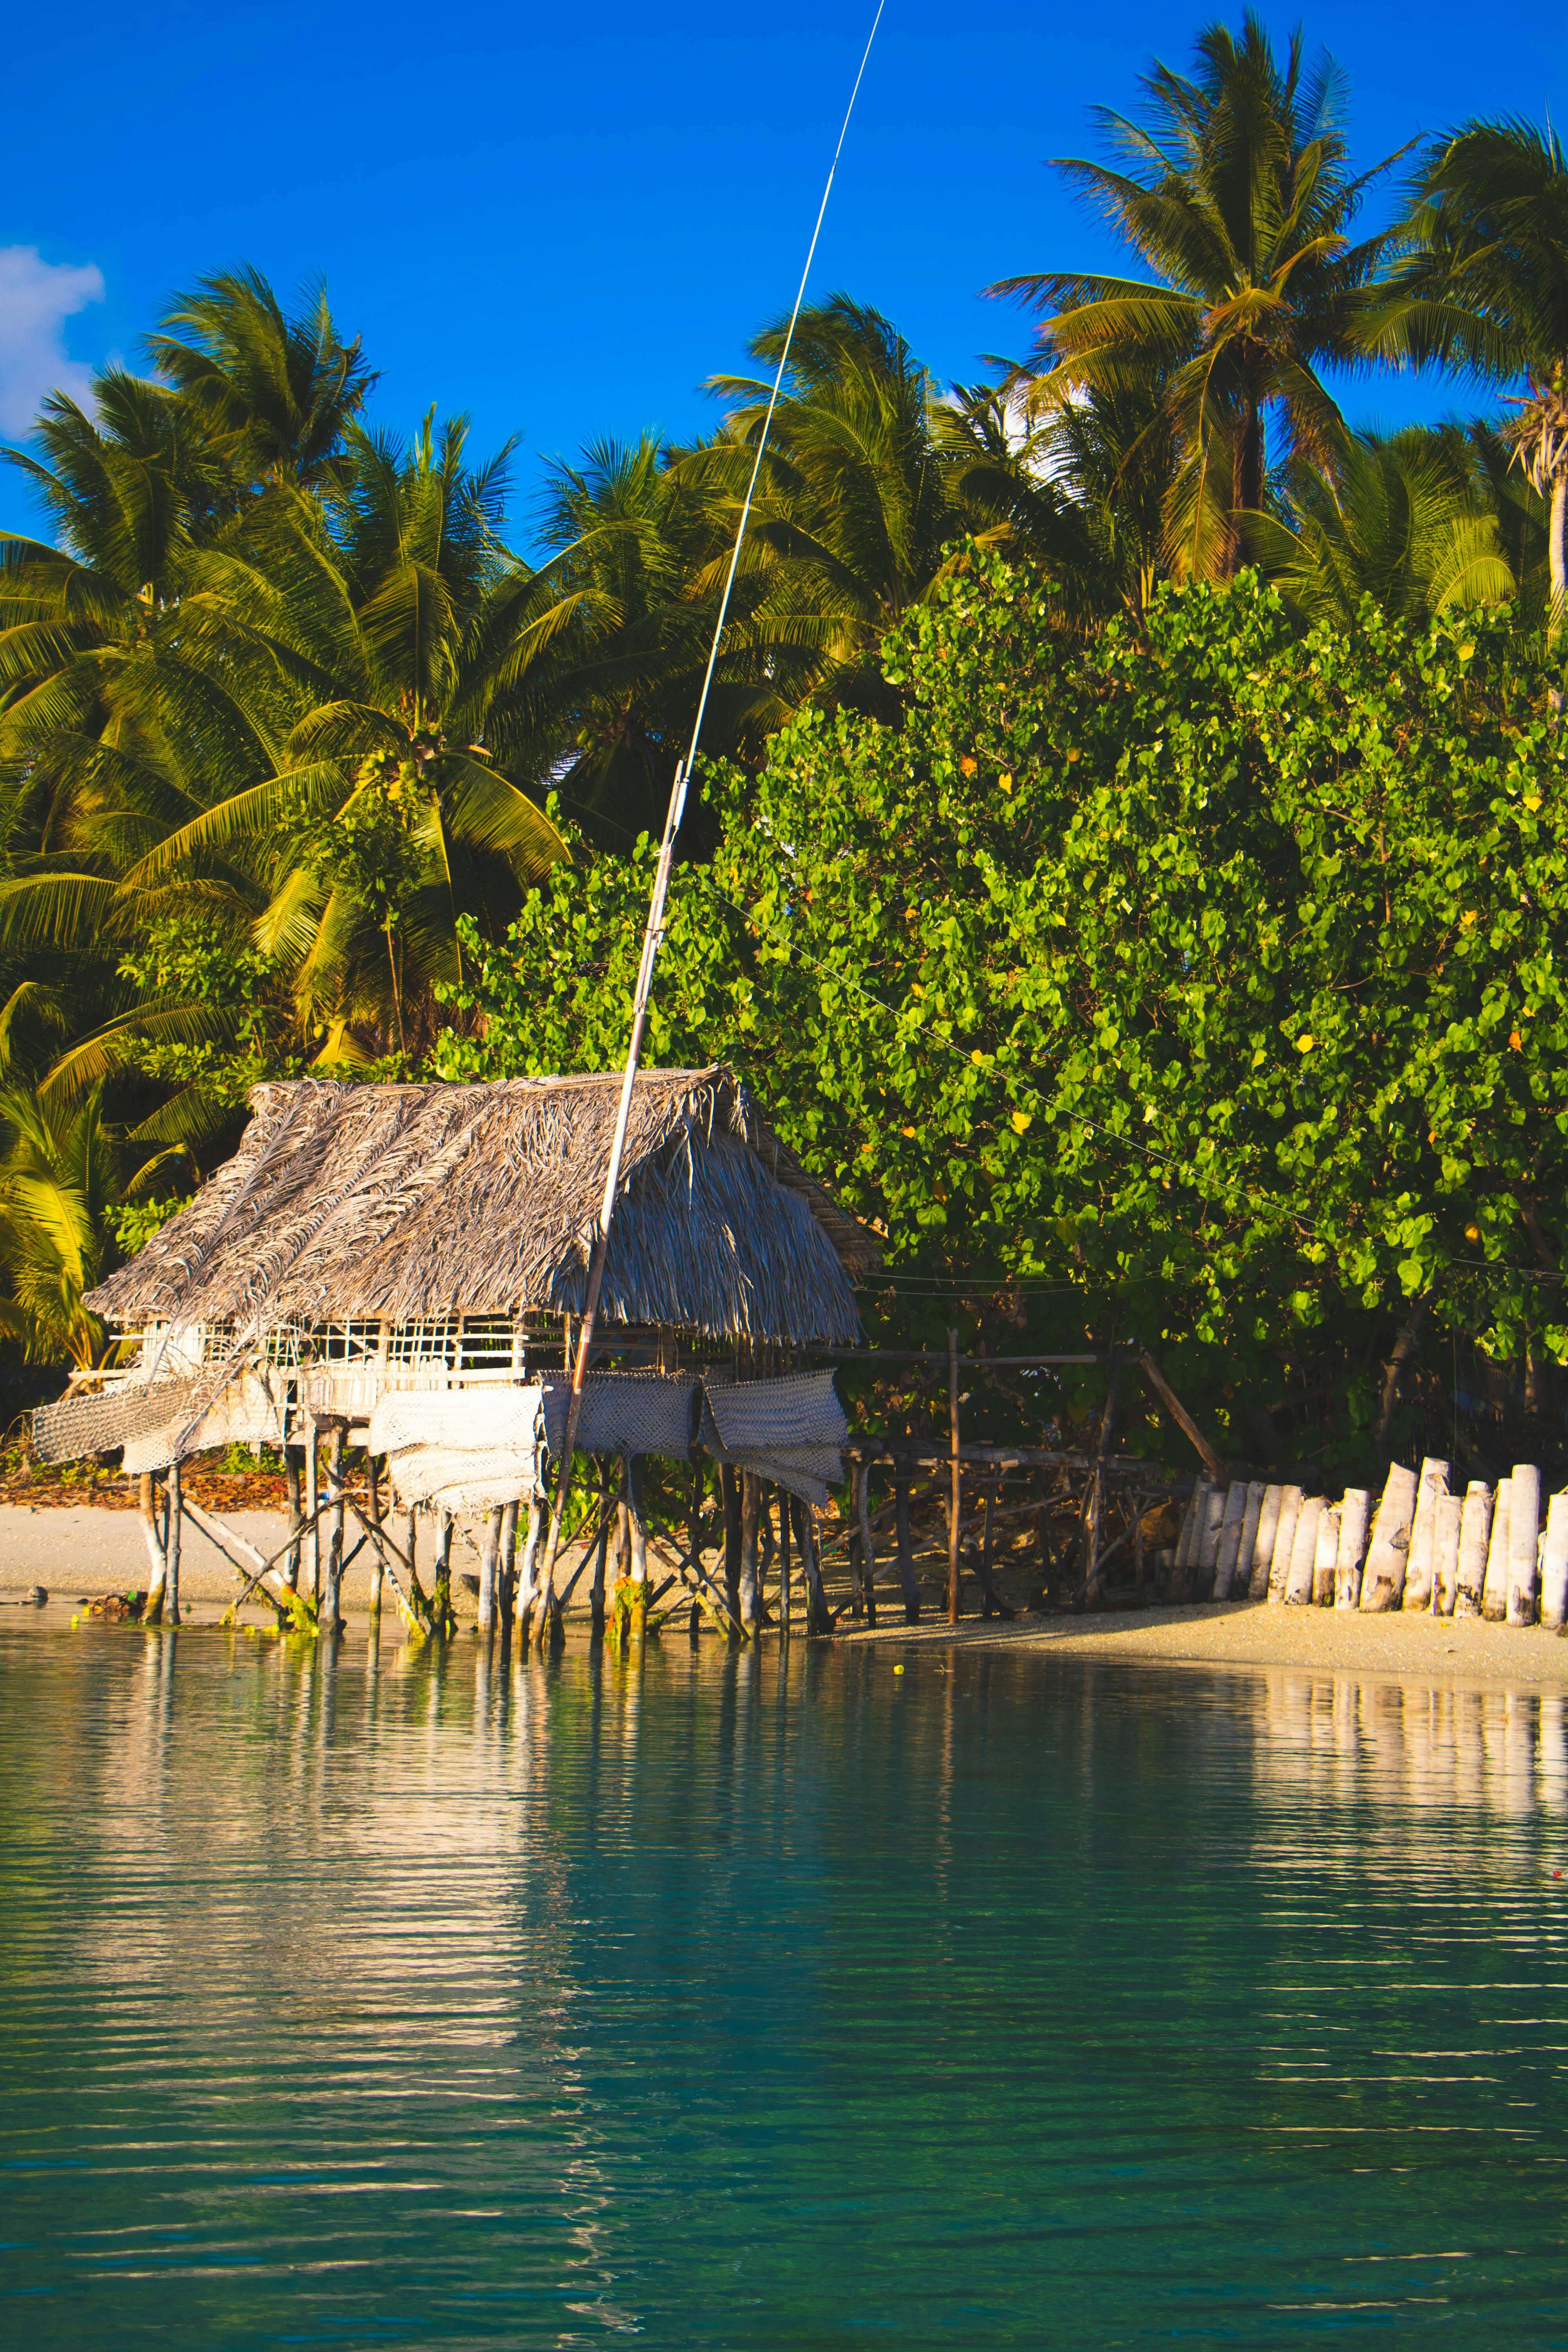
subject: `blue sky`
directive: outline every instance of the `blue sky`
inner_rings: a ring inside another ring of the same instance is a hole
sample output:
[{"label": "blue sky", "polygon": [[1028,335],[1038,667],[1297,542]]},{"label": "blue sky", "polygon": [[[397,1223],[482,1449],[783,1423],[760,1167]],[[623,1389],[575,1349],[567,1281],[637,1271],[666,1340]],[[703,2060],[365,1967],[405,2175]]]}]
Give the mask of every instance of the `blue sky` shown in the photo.
[{"label": "blue sky", "polygon": [[[0,432],[16,434],[45,383],[71,383],[111,354],[132,362],[169,293],[205,270],[251,260],[285,289],[322,272],[337,315],[382,371],[374,414],[409,426],[430,403],[470,412],[480,449],[518,432],[514,536],[521,541],[542,461],[599,436],[697,430],[714,415],[701,380],[741,364],[749,332],[788,304],[870,7],[803,0],[787,16],[669,0],[658,16],[608,0],[592,12],[323,4],[106,5],[31,10],[12,24],[5,215],[0,220]],[[889,0],[824,235],[813,289],[845,288],[887,310],[941,377],[977,374],[981,352],[1024,348],[1023,321],[979,289],[1014,271],[1113,258],[1043,161],[1090,146],[1089,105],[1126,105],[1151,55],[1184,64],[1205,8],[971,11],[945,0]],[[1349,71],[1352,149],[1368,163],[1410,137],[1473,112],[1568,110],[1560,11],[1508,0],[1485,10],[1431,5],[1264,9],[1278,37],[1297,21]],[[1442,412],[1457,404],[1450,388],[1352,386],[1346,404],[1360,422]],[[18,476],[0,468],[0,524],[28,527],[32,514]]]}]

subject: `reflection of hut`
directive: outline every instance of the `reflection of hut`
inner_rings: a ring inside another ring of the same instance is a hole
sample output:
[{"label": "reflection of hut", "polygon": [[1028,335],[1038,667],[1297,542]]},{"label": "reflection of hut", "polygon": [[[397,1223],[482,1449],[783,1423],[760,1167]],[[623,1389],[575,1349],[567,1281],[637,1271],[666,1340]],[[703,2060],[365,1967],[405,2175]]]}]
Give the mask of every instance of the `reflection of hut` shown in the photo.
[{"label": "reflection of hut", "polygon": [[[401,1503],[499,1518],[541,1498],[551,1446],[564,1426],[564,1351],[584,1300],[616,1118],[619,1077],[576,1076],[468,1086],[271,1083],[255,1090],[253,1119],[233,1160],[89,1302],[122,1339],[121,1364],[97,1393],[74,1395],[36,1416],[38,1450],[56,1460],[115,1445],[143,1482],[166,1470],[171,1535],[180,1517],[178,1463],[198,1448],[236,1441],[304,1448],[307,1521],[320,1529],[314,1486],[318,1436],[331,1440],[340,1554],[344,1439],[385,1458]],[[634,1097],[579,1446],[602,1454],[709,1453],[816,1500],[838,1471],[844,1424],[827,1375],[789,1373],[793,1350],[858,1338],[852,1277],[878,1263],[877,1244],[772,1134],[730,1069],[645,1072]],[[383,1532],[373,1540],[390,1568],[408,1561]],[[338,1603],[331,1561],[324,1600]]]}]

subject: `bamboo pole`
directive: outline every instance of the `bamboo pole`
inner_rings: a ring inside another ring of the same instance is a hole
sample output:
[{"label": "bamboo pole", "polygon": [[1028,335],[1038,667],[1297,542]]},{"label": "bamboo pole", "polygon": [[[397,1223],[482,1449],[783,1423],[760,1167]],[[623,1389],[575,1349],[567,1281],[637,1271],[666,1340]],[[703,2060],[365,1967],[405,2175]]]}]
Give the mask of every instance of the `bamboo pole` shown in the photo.
[{"label": "bamboo pole", "polygon": [[948,1337],[951,1458],[949,1511],[948,1581],[948,1624],[955,1628],[959,1622],[962,1528],[962,1475],[958,1334],[956,1328],[950,1328]]}]

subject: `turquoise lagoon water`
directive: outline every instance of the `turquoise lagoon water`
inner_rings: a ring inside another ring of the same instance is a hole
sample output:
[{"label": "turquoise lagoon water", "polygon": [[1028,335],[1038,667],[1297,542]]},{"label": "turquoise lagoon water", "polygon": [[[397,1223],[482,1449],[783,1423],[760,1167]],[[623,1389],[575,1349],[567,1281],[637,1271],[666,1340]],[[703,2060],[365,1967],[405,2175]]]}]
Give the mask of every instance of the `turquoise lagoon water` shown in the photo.
[{"label": "turquoise lagoon water", "polygon": [[583,2347],[626,2336],[664,2347],[1568,2344],[1568,1747],[1562,1701],[1283,1672],[1242,1675],[1002,1654],[822,1646],[739,1658],[667,1643],[637,1673],[583,1651],[503,1672],[466,1639],[447,1655],[89,1630],[15,1619],[0,1638],[0,2336],[11,2347]]}]

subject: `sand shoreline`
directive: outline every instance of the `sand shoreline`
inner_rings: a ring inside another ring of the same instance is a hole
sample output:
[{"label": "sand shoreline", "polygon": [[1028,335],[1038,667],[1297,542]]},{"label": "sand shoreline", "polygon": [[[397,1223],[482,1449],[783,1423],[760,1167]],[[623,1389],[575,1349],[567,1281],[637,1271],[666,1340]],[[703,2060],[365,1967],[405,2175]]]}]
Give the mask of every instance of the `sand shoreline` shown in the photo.
[{"label": "sand shoreline", "polygon": [[[1022,1616],[1010,1622],[968,1615],[952,1631],[930,1602],[921,1627],[906,1627],[896,1597],[884,1591],[879,1597],[880,1623],[874,1633],[841,1620],[836,1638],[850,1645],[931,1652],[949,1646],[1051,1657],[1249,1671],[1294,1666],[1364,1677],[1426,1678],[1470,1688],[1568,1689],[1568,1642],[1552,1632],[1401,1613],[1375,1616],[1258,1602],[1187,1605],[1081,1616]],[[51,1617],[86,1597],[145,1587],[149,1563],[137,1515],[92,1507],[0,1507],[0,1602],[12,1601],[35,1583],[49,1591]],[[234,1572],[216,1547],[189,1527],[182,1543],[182,1598],[205,1618],[228,1606],[237,1591]],[[233,1513],[230,1524],[268,1556],[286,1540],[283,1517],[260,1511]],[[369,1585],[363,1554],[345,1578],[344,1609],[352,1625],[363,1615]],[[453,1559],[459,1572],[477,1570],[477,1556],[460,1538]],[[465,1614],[473,1603],[459,1585],[458,1606]],[[270,1612],[246,1612],[265,1622]]]}]

